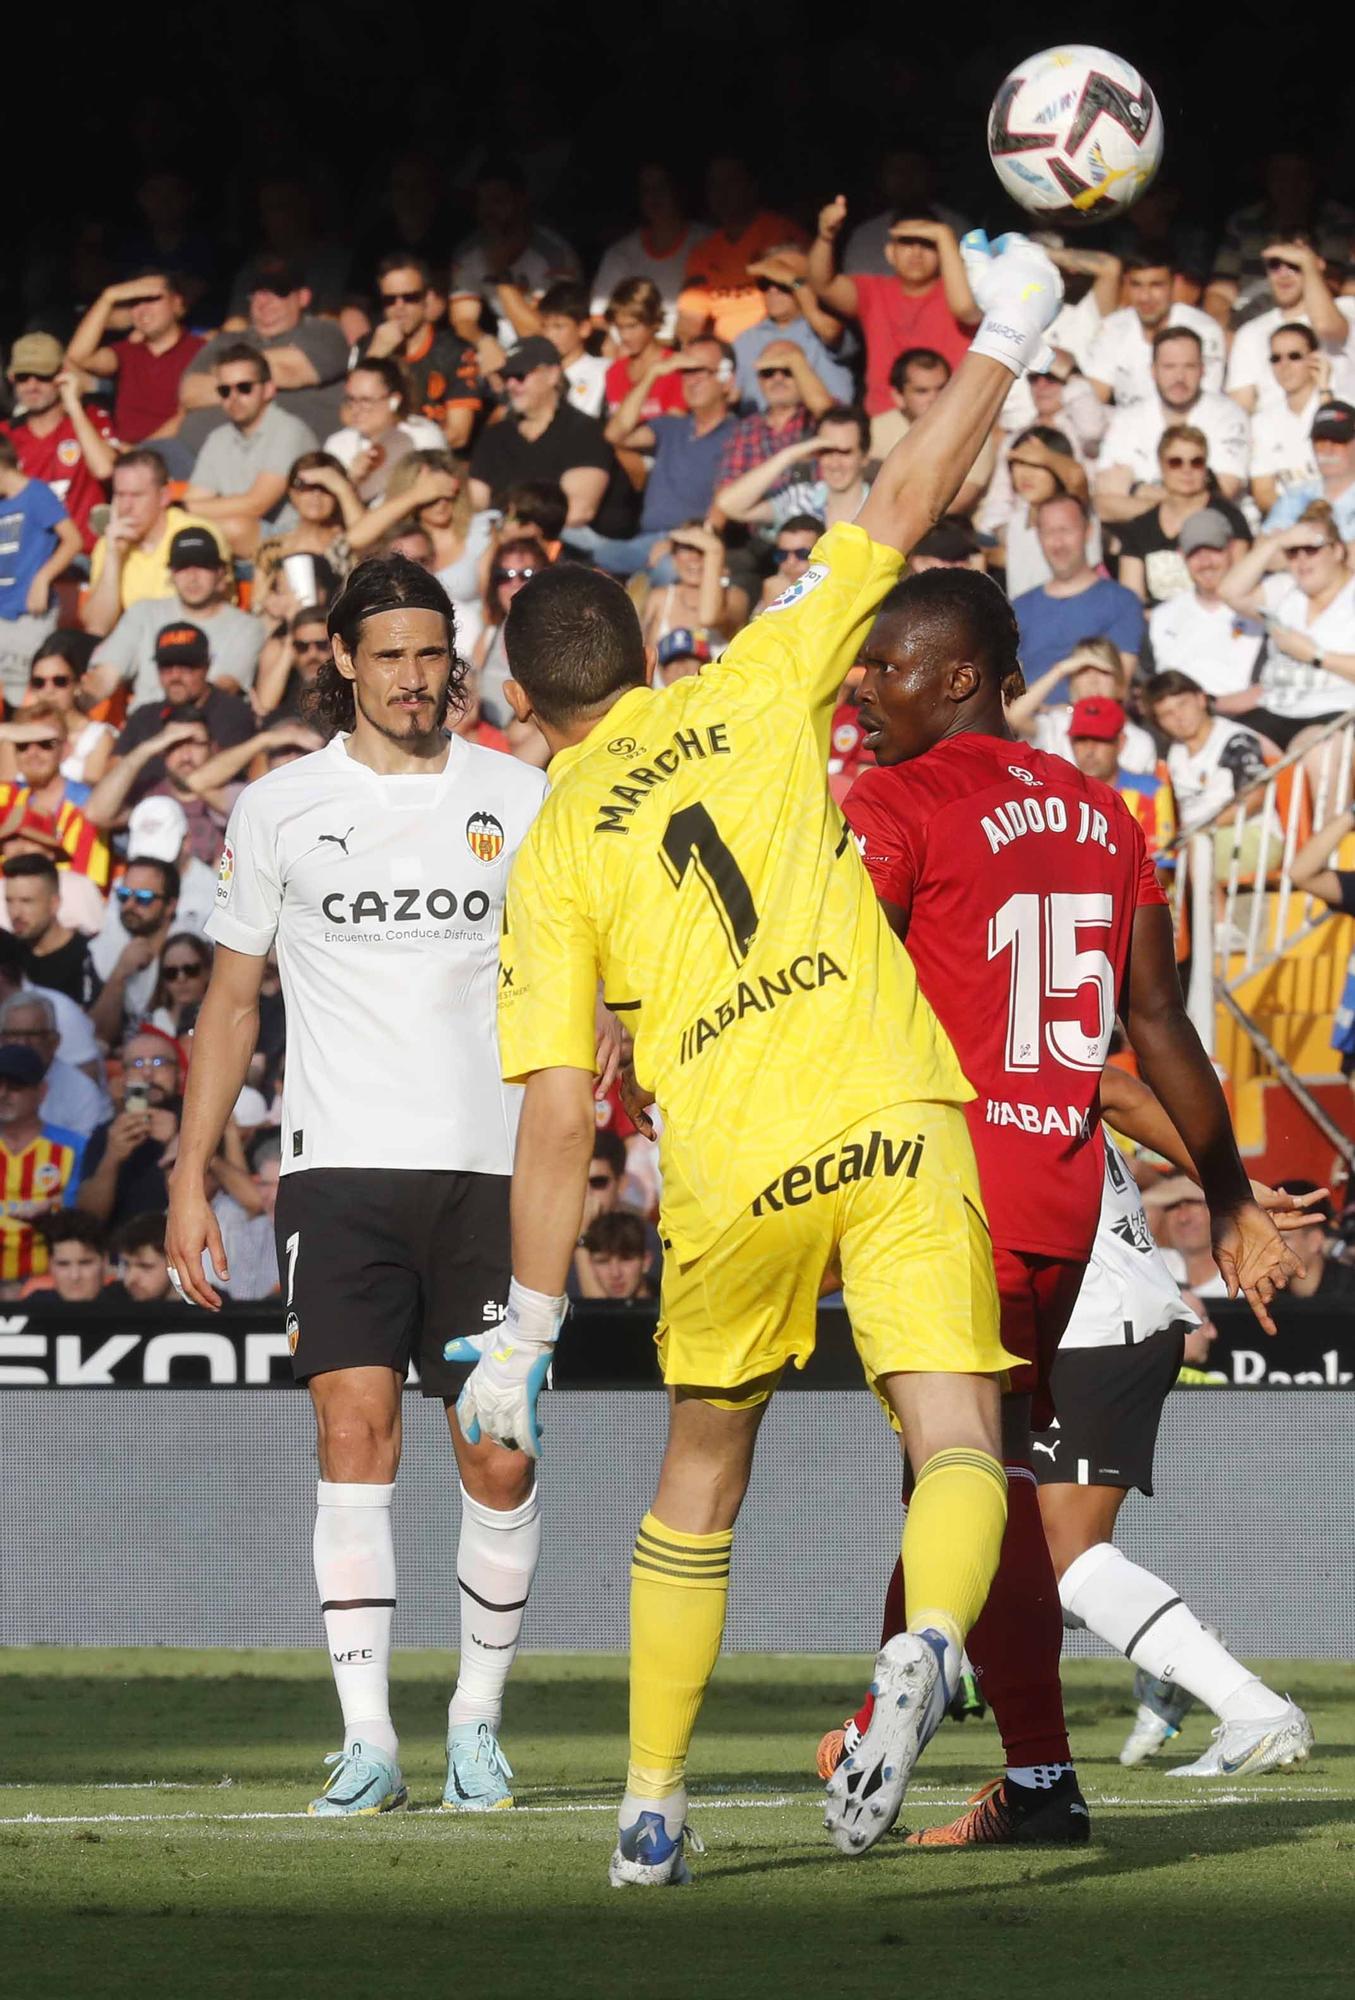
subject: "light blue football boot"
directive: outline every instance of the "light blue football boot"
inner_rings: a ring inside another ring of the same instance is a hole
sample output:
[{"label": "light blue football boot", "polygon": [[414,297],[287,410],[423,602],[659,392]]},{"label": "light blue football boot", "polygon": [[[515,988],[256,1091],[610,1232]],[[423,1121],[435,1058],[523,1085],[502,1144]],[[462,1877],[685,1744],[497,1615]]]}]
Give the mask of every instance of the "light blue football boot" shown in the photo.
[{"label": "light blue football boot", "polygon": [[452,1726],[447,1737],[448,1770],[441,1803],[443,1811],[482,1812],[512,1808],[514,1801],[511,1785],[513,1773],[494,1732],[487,1722],[481,1721]]},{"label": "light blue football boot", "polygon": [[310,1802],[307,1813],[312,1816],[371,1816],[407,1808],[409,1803],[408,1792],[398,1765],[382,1751],[355,1741],[349,1748],[326,1756],[325,1765],[335,1767],[321,1794]]}]

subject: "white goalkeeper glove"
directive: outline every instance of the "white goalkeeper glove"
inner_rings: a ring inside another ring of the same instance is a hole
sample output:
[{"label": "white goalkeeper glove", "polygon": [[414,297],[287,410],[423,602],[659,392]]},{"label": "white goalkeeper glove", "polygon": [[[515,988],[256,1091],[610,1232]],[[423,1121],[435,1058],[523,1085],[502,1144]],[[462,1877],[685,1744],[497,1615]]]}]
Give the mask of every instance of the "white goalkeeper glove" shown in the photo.
[{"label": "white goalkeeper glove", "polygon": [[1048,365],[1053,353],[1044,338],[1064,299],[1061,275],[1044,250],[1022,234],[1008,233],[990,245],[985,232],[976,228],[962,239],[960,249],[973,297],[985,315],[971,343],[971,351],[995,359],[1018,377],[1029,368]]},{"label": "white goalkeeper glove", "polygon": [[473,1444],[485,1437],[509,1449],[517,1448],[533,1459],[539,1459],[541,1441],[537,1413],[538,1396],[546,1383],[568,1299],[552,1297],[527,1289],[512,1280],[505,1315],[498,1327],[476,1341],[456,1340],[446,1343],[443,1356],[451,1361],[469,1359],[478,1345],[483,1351],[458,1400],[457,1418],[464,1436]]}]

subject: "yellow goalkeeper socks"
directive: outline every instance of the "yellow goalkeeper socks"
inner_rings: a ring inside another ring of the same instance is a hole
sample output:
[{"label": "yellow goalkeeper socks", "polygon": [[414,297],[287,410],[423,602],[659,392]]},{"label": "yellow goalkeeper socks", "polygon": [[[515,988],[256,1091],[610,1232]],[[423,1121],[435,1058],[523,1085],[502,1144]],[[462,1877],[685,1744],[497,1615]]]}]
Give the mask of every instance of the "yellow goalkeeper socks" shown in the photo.
[{"label": "yellow goalkeeper socks", "polygon": [[665,1526],[650,1513],[645,1516],[637,1536],[631,1570],[630,1755],[626,1790],[637,1799],[662,1800],[683,1786],[687,1754],[699,1709],[720,1650],[728,1590],[733,1530],[695,1536]]},{"label": "yellow goalkeeper socks", "polygon": [[948,1665],[953,1646],[956,1668],[965,1637],[981,1612],[998,1565],[1005,1529],[1008,1492],[1004,1467],[981,1449],[955,1448],[937,1452],[925,1463],[909,1502],[902,1542],[902,1558],[909,1631],[917,1632],[931,1627],[946,1637]]}]

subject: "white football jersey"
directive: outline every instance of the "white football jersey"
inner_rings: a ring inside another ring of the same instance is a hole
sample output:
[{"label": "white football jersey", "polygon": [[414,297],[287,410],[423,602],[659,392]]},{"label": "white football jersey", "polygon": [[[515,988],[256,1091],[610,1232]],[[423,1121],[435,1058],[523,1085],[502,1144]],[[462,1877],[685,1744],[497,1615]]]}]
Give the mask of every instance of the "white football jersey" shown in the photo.
[{"label": "white football jersey", "polygon": [[511,1172],[520,1092],[500,1082],[496,1018],[499,942],[509,865],[547,791],[544,774],[509,756],[452,737],[446,766],[439,774],[381,776],[347,756],[347,736],[337,736],[323,749],[269,773],[242,793],[230,815],[208,934],[219,944],[255,957],[276,946],[287,1021],[282,1172],[341,1167]]},{"label": "white football jersey", "polygon": [[[1156,396],[1152,375],[1153,342],[1132,306],[1115,310],[1104,319],[1084,365],[1085,375],[1108,386],[1118,407]],[[1165,325],[1194,332],[1201,341],[1204,390],[1217,393],[1224,388],[1225,346],[1222,330],[1207,313],[1183,303],[1172,303]]]},{"label": "white football jersey", "polygon": [[1205,390],[1187,410],[1169,412],[1157,397],[1133,403],[1116,412],[1103,440],[1098,465],[1103,470],[1112,466],[1128,466],[1136,484],[1157,484],[1162,476],[1157,447],[1168,424],[1184,423],[1199,429],[1206,437],[1208,467],[1214,474],[1247,480],[1250,456],[1250,427],[1246,413],[1230,397]]},{"label": "white football jersey", "polygon": [[1199,1318],[1184,1300],[1155,1243],[1134,1180],[1109,1135],[1104,1148],[1105,1175],[1100,1216],[1088,1267],[1067,1327],[1060,1342],[1061,1349],[1112,1348],[1136,1344],[1178,1322],[1198,1326]]}]

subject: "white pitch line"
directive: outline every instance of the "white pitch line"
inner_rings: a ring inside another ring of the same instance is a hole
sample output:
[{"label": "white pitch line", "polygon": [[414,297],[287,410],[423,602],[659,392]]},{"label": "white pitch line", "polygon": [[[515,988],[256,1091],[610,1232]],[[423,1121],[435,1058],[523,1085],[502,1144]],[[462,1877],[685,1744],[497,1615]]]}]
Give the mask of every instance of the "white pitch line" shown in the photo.
[{"label": "white pitch line", "polygon": [[[0,1826],[78,1826],[193,1823],[219,1825],[234,1823],[304,1821],[312,1817],[304,1811],[214,1813],[186,1812],[130,1814],[44,1815],[36,1813],[0,1818]],[[1247,1804],[1263,1798],[1297,1800],[1336,1796],[1335,1787],[1280,1788],[1272,1786],[1243,1792],[1198,1792],[1165,1799],[1133,1798],[1110,1795],[1088,1800],[1095,1809],[1128,1809],[1169,1815],[1205,1805],[1218,1806]],[[691,1800],[693,1815],[718,1810],[772,1810],[819,1801],[820,1793],[801,1793],[770,1797]],[[503,1832],[522,1815],[556,1816],[615,1812],[612,1801],[515,1806],[509,1819],[498,1813],[484,1814],[483,1820]],[[914,1800],[929,1807],[960,1807],[968,1802],[967,1794],[952,1797],[934,1796]],[[431,1806],[415,1809],[414,1818],[441,1818]],[[476,1816],[459,1815],[462,1826]]]}]

